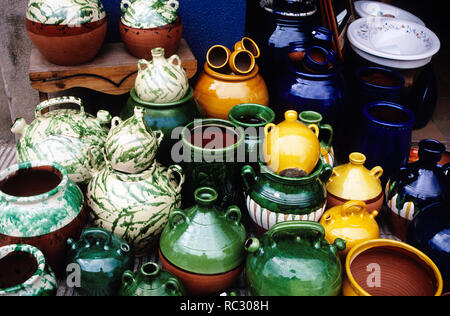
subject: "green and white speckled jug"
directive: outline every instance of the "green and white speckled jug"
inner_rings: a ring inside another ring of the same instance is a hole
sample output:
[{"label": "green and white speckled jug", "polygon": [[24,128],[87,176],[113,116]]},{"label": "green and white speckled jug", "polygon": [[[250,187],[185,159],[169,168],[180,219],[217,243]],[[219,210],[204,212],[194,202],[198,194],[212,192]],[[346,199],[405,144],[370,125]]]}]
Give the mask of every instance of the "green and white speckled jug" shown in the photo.
[{"label": "green and white speckled jug", "polygon": [[164,48],[156,48],[151,51],[153,58],[151,62],[144,59],[139,60],[138,65],[139,70],[135,84],[135,90],[138,98],[146,102],[156,103],[161,104],[173,102],[180,100],[187,94],[189,87],[188,79],[184,69],[183,69],[181,60],[178,55],[173,55],[167,59],[165,57]]},{"label": "green and white speckled jug", "polygon": [[[36,119],[28,126],[23,118],[18,118],[10,129],[13,133],[21,135],[21,139],[17,143],[17,153],[19,162],[38,160],[56,162],[65,167],[71,180],[77,183],[86,183],[91,177],[87,165],[88,149],[92,147],[95,165],[98,169],[105,163],[102,150],[109,131],[103,126],[111,121],[111,115],[106,111],[99,111],[96,118],[84,111],[83,103],[81,99],[74,97],[59,97],[42,102],[37,106],[35,115]],[[66,104],[75,104],[79,109],[61,108]],[[50,110],[51,107],[57,107],[56,109]]]},{"label": "green and white speckled jug", "polygon": [[122,17],[121,19],[122,23],[130,27],[140,29],[146,29],[158,27],[166,25],[176,20],[178,16],[178,12],[179,4],[178,0],[122,0],[121,3]]},{"label": "green and white speckled jug", "polygon": [[[32,246],[23,244],[12,244],[0,248],[0,276],[2,276],[0,283],[0,297],[5,296],[51,296],[56,295],[57,285],[57,281],[53,272],[47,264],[43,253],[38,249]],[[24,276],[28,278],[19,281]],[[13,265],[13,268],[7,267]],[[14,273],[11,272],[14,268]]]},{"label": "green and white speckled jug", "polygon": [[112,119],[110,132],[106,140],[105,147],[106,158],[110,163],[113,169],[119,171],[132,174],[138,173],[143,171],[150,167],[153,162],[160,144],[163,139],[164,135],[161,131],[153,131],[146,126],[144,119],[145,109],[140,107],[135,107],[133,116],[123,122],[118,116]]},{"label": "green and white speckled jug", "polygon": [[109,163],[100,171],[92,170],[93,176],[88,186],[87,195],[88,206],[92,209],[92,217],[96,226],[103,228],[134,245],[137,256],[144,255],[146,250],[151,247],[167,223],[170,211],[180,206],[181,200],[180,192],[185,179],[184,173],[180,166],[174,165],[167,168],[155,162],[148,170],[137,174],[127,174],[113,170]]}]

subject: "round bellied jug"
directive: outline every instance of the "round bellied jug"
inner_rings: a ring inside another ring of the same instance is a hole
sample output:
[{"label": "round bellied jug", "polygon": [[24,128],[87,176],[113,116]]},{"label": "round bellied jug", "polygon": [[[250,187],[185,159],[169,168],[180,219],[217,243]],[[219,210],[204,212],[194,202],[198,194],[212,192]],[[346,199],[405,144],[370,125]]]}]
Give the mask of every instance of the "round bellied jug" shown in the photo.
[{"label": "round bellied jug", "polygon": [[345,249],[345,241],[338,238],[332,245],[326,241],[324,228],[318,223],[303,221],[282,222],[274,226],[259,239],[251,238],[246,243],[246,249],[248,253],[246,264],[246,276],[249,288],[253,295],[262,296],[336,296],[340,294],[343,274],[341,263],[337,251]]}]

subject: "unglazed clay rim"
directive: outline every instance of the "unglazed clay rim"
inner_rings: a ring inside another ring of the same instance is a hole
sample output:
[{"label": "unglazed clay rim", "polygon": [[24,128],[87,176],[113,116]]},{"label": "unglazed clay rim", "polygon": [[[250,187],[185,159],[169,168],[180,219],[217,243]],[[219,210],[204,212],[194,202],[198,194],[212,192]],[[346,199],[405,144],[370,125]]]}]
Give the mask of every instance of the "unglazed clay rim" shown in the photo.
[{"label": "unglazed clay rim", "polygon": [[[385,90],[399,90],[403,89],[405,84],[405,80],[403,76],[399,73],[391,69],[386,68],[382,67],[373,66],[369,67],[363,67],[359,68],[356,72],[356,76],[358,80],[362,85],[374,88]],[[397,86],[387,86],[379,85],[367,82],[367,81],[362,80],[361,75],[365,72],[369,72],[372,71],[384,73],[385,73],[392,77],[395,77],[401,81],[401,84]]]},{"label": "unglazed clay rim", "polygon": [[47,192],[38,195],[25,197],[21,197],[9,195],[0,190],[0,197],[1,197],[10,202],[21,203],[23,204],[28,203],[41,201],[47,199],[52,196],[56,194],[67,186],[68,180],[68,174],[65,168],[59,164],[55,162],[35,161],[29,162],[23,162],[12,166],[6,169],[0,173],[0,183],[13,177],[21,170],[26,169],[32,170],[39,167],[50,167],[56,169],[61,175],[61,180],[59,184],[54,188]]},{"label": "unglazed clay rim", "polygon": [[[273,122],[275,119],[275,115],[274,111],[267,106],[255,103],[244,103],[234,106],[229,112],[229,118],[232,122],[241,126],[250,127],[263,127],[268,124]],[[249,106],[263,111],[270,115],[271,119],[266,122],[258,124],[244,123],[240,121],[236,118],[234,117],[233,112],[237,110],[238,109],[245,107],[245,106],[249,107]]]},{"label": "unglazed clay rim", "polygon": [[390,247],[399,248],[405,250],[414,255],[429,267],[433,271],[436,283],[437,283],[437,288],[435,296],[441,296],[443,289],[443,281],[442,276],[439,270],[433,261],[429,257],[419,250],[405,243],[399,241],[387,239],[374,239],[358,244],[351,249],[346,258],[345,265],[346,274],[352,289],[356,291],[358,295],[363,296],[373,296],[366,291],[357,283],[352,274],[351,270],[351,266],[352,262],[356,259],[356,257],[365,251],[379,247]]},{"label": "unglazed clay rim", "polygon": [[238,82],[245,81],[249,80],[257,76],[259,72],[259,68],[257,64],[255,64],[254,68],[249,74],[243,75],[228,75],[219,73],[211,69],[207,63],[205,61],[204,68],[205,73],[216,79],[218,79],[224,81]]},{"label": "unglazed clay rim", "polygon": [[140,104],[145,108],[145,106],[157,108],[163,108],[167,107],[176,106],[185,103],[191,99],[193,98],[193,93],[194,95],[193,89],[191,86],[184,98],[177,101],[172,102],[168,103],[154,103],[148,102],[143,100],[138,97],[135,91],[135,88],[133,87],[130,92],[130,97],[136,102]]},{"label": "unglazed clay rim", "polygon": [[7,255],[16,252],[22,252],[30,254],[35,258],[37,265],[36,271],[34,273],[30,278],[21,284],[8,288],[4,289],[0,289],[0,295],[5,294],[16,292],[33,285],[41,276],[45,269],[45,258],[42,252],[34,246],[22,244],[12,244],[0,248],[0,252],[6,251],[6,254],[0,257],[0,260],[4,258]]},{"label": "unglazed clay rim", "polygon": [[[384,126],[396,128],[405,128],[412,127],[414,123],[415,119],[414,113],[408,108],[396,103],[385,101],[376,101],[366,104],[363,108],[363,112],[364,116],[370,120],[370,121],[379,125]],[[394,123],[380,120],[376,118],[369,114],[369,110],[376,107],[383,107],[394,108],[395,110],[404,112],[410,119],[403,123]]]}]

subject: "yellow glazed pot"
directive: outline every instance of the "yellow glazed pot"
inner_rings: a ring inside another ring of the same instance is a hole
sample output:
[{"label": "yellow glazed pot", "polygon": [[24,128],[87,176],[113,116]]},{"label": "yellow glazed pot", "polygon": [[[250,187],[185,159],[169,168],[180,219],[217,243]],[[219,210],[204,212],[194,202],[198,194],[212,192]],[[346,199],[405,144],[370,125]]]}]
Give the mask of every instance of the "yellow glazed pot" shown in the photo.
[{"label": "yellow glazed pot", "polygon": [[236,105],[244,103],[254,103],[268,106],[269,102],[269,96],[267,87],[265,81],[259,73],[258,65],[255,65],[253,71],[246,75],[228,75],[219,73],[213,70],[205,63],[204,70],[200,76],[194,89],[194,96],[207,117],[223,119],[228,120],[229,111]]},{"label": "yellow glazed pot", "polygon": [[355,200],[360,201],[364,201],[367,206],[368,213],[375,211],[380,211],[384,200],[384,194],[380,179],[383,173],[383,169],[378,166],[369,171],[364,165],[366,160],[366,156],[360,153],[352,153],[349,157],[349,163],[334,168],[332,176],[327,184],[327,207],[331,208],[335,206],[342,205],[349,201]]},{"label": "yellow glazed pot", "polygon": [[283,176],[294,177],[307,176],[316,166],[320,157],[319,128],[315,123],[307,126],[297,120],[298,114],[295,110],[285,112],[285,120],[277,125],[271,123],[265,126],[265,139],[263,145],[263,154],[266,163],[271,170]]},{"label": "yellow glazed pot", "polygon": [[393,240],[385,239],[374,239],[357,245],[351,249],[347,256],[345,264],[346,275],[343,285],[343,296],[441,296],[443,288],[443,280],[440,272],[437,267],[431,259],[419,250],[405,243]]},{"label": "yellow glazed pot", "polygon": [[341,206],[337,206],[330,209],[322,216],[320,223],[324,226],[326,234],[325,237],[328,242],[333,243],[338,237],[346,241],[346,249],[340,252],[340,256],[345,256],[355,245],[368,240],[379,238],[379,227],[375,219],[378,214],[378,211],[367,212],[367,207],[365,203],[361,201],[350,201]]}]

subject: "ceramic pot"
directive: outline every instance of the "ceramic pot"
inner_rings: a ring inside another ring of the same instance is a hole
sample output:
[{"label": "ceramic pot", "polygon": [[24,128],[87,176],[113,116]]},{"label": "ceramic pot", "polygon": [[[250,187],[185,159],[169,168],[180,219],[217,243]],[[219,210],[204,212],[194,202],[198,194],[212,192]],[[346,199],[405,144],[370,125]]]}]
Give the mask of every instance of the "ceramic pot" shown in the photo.
[{"label": "ceramic pot", "polygon": [[135,274],[131,271],[125,271],[122,277],[122,285],[121,296],[167,296],[185,296],[185,290],[183,284],[172,274],[166,271],[161,270],[157,264],[152,262],[147,263],[143,264],[137,274]]},{"label": "ceramic pot", "polygon": [[63,167],[55,163],[39,162],[28,162],[14,165],[0,173],[0,232],[0,246],[11,244],[28,244],[36,247],[44,253],[46,260],[55,272],[59,273],[62,268],[65,256],[67,238],[79,238],[86,221],[86,214],[84,208],[84,199],[83,194],[77,185],[70,180],[66,171]]},{"label": "ceramic pot", "polygon": [[183,193],[183,201],[186,206],[192,206],[195,202],[193,198],[196,188],[207,186],[215,189],[219,195],[218,199],[218,203],[221,207],[225,208],[231,205],[241,205],[242,191],[239,169],[245,158],[245,148],[244,144],[245,136],[243,129],[229,121],[214,119],[203,119],[199,120],[195,120],[184,127],[181,133],[183,156],[179,158],[182,160],[182,166],[186,173],[186,182],[185,189]]},{"label": "ceramic pot", "polygon": [[128,242],[135,250],[137,256],[143,256],[147,249],[151,248],[167,222],[170,211],[180,206],[181,198],[180,194],[182,185],[184,181],[184,174],[181,168],[175,165],[168,168],[163,167],[155,162],[149,169],[137,174],[126,174],[113,170],[109,164],[101,170],[92,169],[93,177],[89,183],[86,196],[88,204],[92,211],[91,215],[95,225],[105,229]]},{"label": "ceramic pot", "polygon": [[178,0],[122,0],[120,5],[122,12],[122,17],[121,19],[122,23],[130,27],[146,29],[162,26],[172,22],[178,17],[177,11],[179,7],[179,3]]},{"label": "ceramic pot", "polygon": [[138,69],[139,69],[134,88],[137,96],[143,101],[160,104],[174,102],[184,98],[189,88],[189,84],[187,76],[182,66],[181,60],[178,55],[173,55],[167,59],[164,56],[164,48],[156,48],[151,51],[153,58],[150,62],[144,59],[139,60],[138,65]]},{"label": "ceramic pot", "polygon": [[325,229],[325,237],[328,242],[333,243],[338,237],[346,241],[346,249],[340,252],[341,256],[343,257],[356,245],[362,242],[373,239],[378,239],[380,234],[379,227],[375,219],[379,212],[377,211],[368,212],[366,203],[360,201],[349,201],[343,205],[334,207],[325,212],[320,222]]},{"label": "ceramic pot", "polygon": [[199,286],[195,280],[197,275],[202,276],[224,274],[239,268],[245,260],[244,244],[246,239],[246,232],[244,227],[241,223],[241,213],[238,207],[230,206],[226,211],[216,206],[218,199],[218,194],[214,189],[206,187],[200,187],[195,192],[196,205],[186,210],[176,210],[171,212],[169,216],[169,223],[165,228],[161,236],[160,245],[160,254],[164,258],[163,267],[171,271],[170,267],[165,267],[165,262],[169,262],[171,266],[190,274],[191,278],[185,278],[184,274],[173,271],[176,276],[180,278],[189,293],[200,294],[214,293],[228,288],[234,280],[230,279],[228,285],[212,282],[209,287]]},{"label": "ceramic pot", "polygon": [[72,0],[62,0],[49,2],[44,0],[30,0],[28,3],[26,17],[26,26],[28,34],[33,43],[45,58],[54,64],[68,66],[83,64],[93,59],[99,51],[105,38],[107,30],[107,21],[105,11],[101,1],[89,0],[78,1]]},{"label": "ceramic pot", "polygon": [[261,162],[259,162],[260,171],[256,173],[252,166],[244,166],[242,169],[242,175],[244,182],[247,207],[250,217],[256,225],[259,231],[267,231],[274,225],[280,222],[287,221],[297,221],[297,220],[318,222],[322,216],[326,206],[326,194],[325,185],[332,173],[332,167],[320,160],[315,170],[308,177],[294,178],[281,176],[273,172]]},{"label": "ceramic pot", "polygon": [[285,112],[285,120],[277,125],[271,123],[265,126],[264,132],[266,136],[263,143],[263,153],[264,159],[270,169],[275,172],[281,175],[291,177],[300,177],[307,176],[316,166],[319,160],[320,154],[320,144],[318,139],[320,131],[318,126],[314,124],[306,126],[298,120],[298,112],[291,110]]},{"label": "ceramic pot", "polygon": [[[17,144],[17,154],[19,162],[39,160],[52,161],[59,163],[66,169],[71,180],[79,184],[87,183],[91,177],[87,165],[87,153],[89,148],[93,147],[94,165],[99,168],[105,163],[102,150],[109,131],[103,126],[110,122],[111,118],[108,112],[102,110],[97,113],[97,118],[85,112],[82,100],[74,97],[58,97],[43,102],[37,106],[35,115],[36,119],[28,126],[23,118],[17,118],[10,131],[21,136]],[[77,105],[78,109],[63,108],[67,104]],[[50,110],[51,106],[56,109]]]},{"label": "ceramic pot", "polygon": [[40,250],[30,245],[18,244],[12,244],[0,248],[0,297],[11,296],[52,296],[56,295],[57,285],[57,281],[53,272],[46,262],[44,255]]},{"label": "ceramic pot", "polygon": [[422,140],[419,144],[419,159],[417,162],[403,166],[390,178],[386,188],[386,200],[388,205],[392,230],[395,235],[400,239],[405,240],[408,226],[415,216],[426,206],[435,202],[439,202],[447,197],[449,193],[449,182],[448,172],[450,169],[450,163],[442,167],[437,163],[442,158],[442,154],[445,150],[445,146],[436,140]]},{"label": "ceramic pot", "polygon": [[164,134],[160,131],[153,132],[145,123],[144,117],[145,113],[145,109],[140,107],[135,107],[133,116],[127,120],[123,121],[118,117],[113,118],[110,131],[105,143],[105,152],[106,158],[110,163],[113,169],[127,173],[139,173],[147,169],[154,161],[158,148],[163,140]]},{"label": "ceramic pot", "polygon": [[433,260],[438,267],[445,281],[450,285],[450,252],[448,248],[448,242],[450,235],[450,210],[448,202],[446,203],[441,203],[437,202],[426,206],[413,220],[409,227],[407,235],[407,243],[417,248],[422,251]]},{"label": "ceramic pot", "polygon": [[366,204],[368,212],[379,211],[380,213],[384,200],[383,188],[380,179],[383,173],[383,169],[378,166],[370,170],[364,167],[366,157],[360,153],[352,153],[349,157],[349,163],[335,167],[332,175],[327,184],[327,199],[329,208],[341,205],[353,200],[362,201]]},{"label": "ceramic pot", "polygon": [[246,262],[246,276],[251,295],[262,296],[336,296],[340,294],[342,279],[342,268],[341,263],[337,255],[339,250],[345,249],[345,241],[338,238],[332,246],[324,239],[325,232],[321,224],[302,221],[280,223],[272,227],[261,239],[251,238],[246,243],[246,249],[249,253]]},{"label": "ceramic pot", "polygon": [[205,63],[204,70],[200,75],[194,89],[194,95],[200,106],[207,117],[222,119],[228,119],[228,114],[232,107],[239,104],[246,103],[255,103],[267,106],[269,103],[269,96],[266,84],[259,72],[259,68],[257,64],[251,73],[241,76],[221,74],[213,70]]},{"label": "ceramic pot", "polygon": [[171,154],[172,148],[176,143],[178,134],[177,129],[182,126],[185,126],[200,116],[198,109],[198,105],[193,95],[193,89],[190,88],[184,98],[178,101],[162,104],[146,102],[140,99],[133,88],[130,92],[130,97],[121,112],[120,116],[124,121],[134,115],[134,109],[136,106],[145,108],[144,118],[146,127],[152,130],[160,130],[165,136],[161,143],[157,153],[156,160],[166,165],[174,164]]},{"label": "ceramic pot", "polygon": [[269,107],[258,104],[251,104],[246,103],[237,105],[232,108],[229,113],[229,120],[238,126],[244,129],[245,137],[245,146],[246,156],[245,163],[250,164],[258,165],[258,160],[262,155],[262,145],[265,137],[264,134],[264,127],[268,124],[273,122],[275,118],[275,114]]},{"label": "ceramic pot", "polygon": [[443,286],[442,276],[435,264],[424,254],[415,248],[402,242],[385,239],[377,239],[364,242],[352,248],[347,256],[345,265],[346,273],[346,277],[343,284],[343,296],[440,296],[442,292]]},{"label": "ceramic pot", "polygon": [[319,138],[321,149],[321,155],[325,160],[325,162],[333,167],[334,165],[334,150],[332,146],[334,132],[332,126],[328,124],[322,124],[323,117],[320,113],[312,111],[304,111],[299,114],[299,120],[303,123],[308,126],[314,124],[318,126],[320,131]]},{"label": "ceramic pot", "polygon": [[80,287],[76,289],[80,294],[88,296],[113,296],[118,294],[120,288],[122,275],[125,271],[133,268],[134,264],[134,255],[130,246],[123,240],[100,228],[87,228],[81,235],[78,241],[69,238],[67,241],[69,248],[66,260],[66,265],[73,264],[78,266],[80,273]]}]

